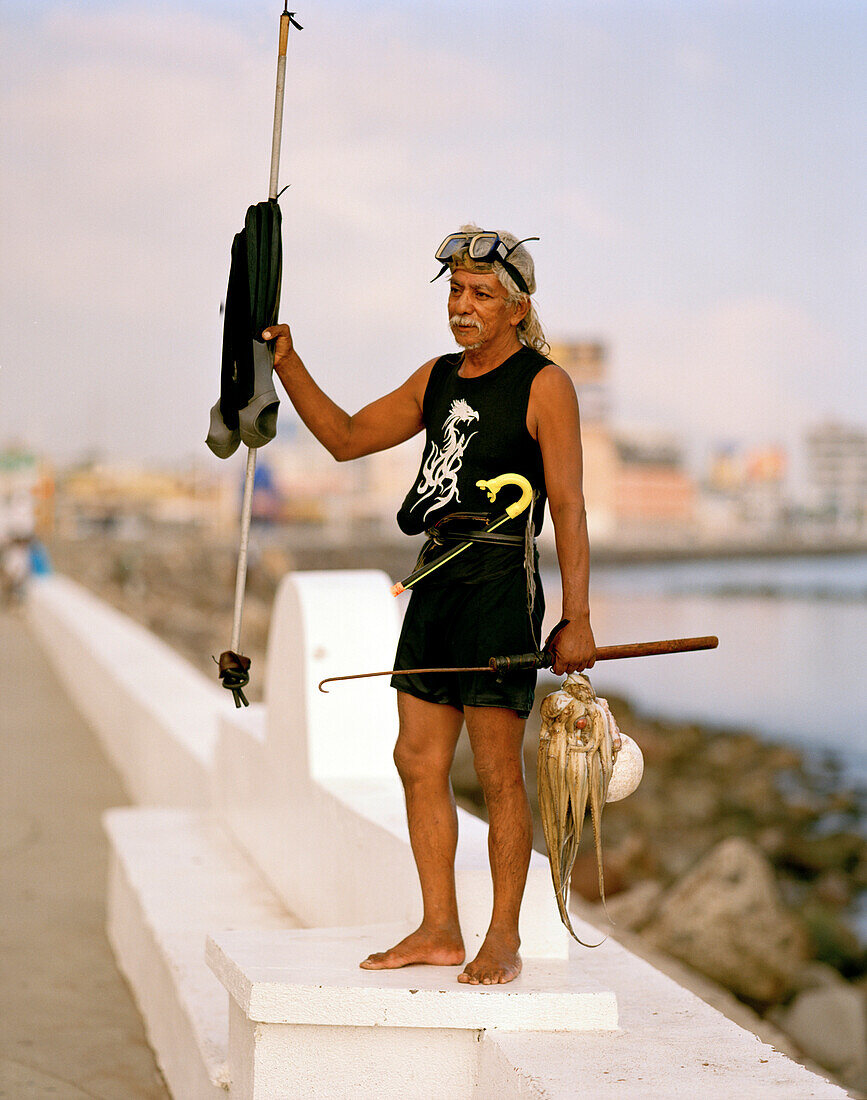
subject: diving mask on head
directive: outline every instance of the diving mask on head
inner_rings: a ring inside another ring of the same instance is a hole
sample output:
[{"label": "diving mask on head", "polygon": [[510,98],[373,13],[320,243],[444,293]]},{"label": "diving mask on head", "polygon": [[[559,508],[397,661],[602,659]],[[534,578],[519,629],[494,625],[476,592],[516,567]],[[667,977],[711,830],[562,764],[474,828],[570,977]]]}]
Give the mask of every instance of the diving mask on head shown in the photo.
[{"label": "diving mask on head", "polygon": [[459,232],[446,237],[435,253],[435,258],[444,266],[431,282],[435,281],[449,269],[449,260],[465,248],[470,259],[477,262],[500,263],[506,270],[524,294],[531,293],[524,276],[508,258],[519,246],[527,241],[541,239],[537,237],[529,237],[518,241],[510,247],[501,238],[497,232],[482,231],[475,233]]}]

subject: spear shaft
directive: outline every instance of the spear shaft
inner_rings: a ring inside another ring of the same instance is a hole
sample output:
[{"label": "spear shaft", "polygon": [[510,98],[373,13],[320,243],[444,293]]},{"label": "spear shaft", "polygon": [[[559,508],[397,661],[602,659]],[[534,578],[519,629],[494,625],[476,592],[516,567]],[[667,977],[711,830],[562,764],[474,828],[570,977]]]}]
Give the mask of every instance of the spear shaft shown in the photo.
[{"label": "spear shaft", "polygon": [[[250,529],[257,454],[256,447],[248,447],[242,503],[239,554],[237,566],[230,651],[239,652],[243,609],[245,594]],[[300,26],[294,19],[294,12],[288,12],[286,3],[280,21],[274,115],[269,176],[269,200],[277,200],[282,131],[286,64],[290,24],[301,30]]]},{"label": "spear shaft", "polygon": [[[553,652],[547,645],[543,652],[499,657],[492,657],[487,665],[467,667],[404,669],[395,669],[325,678],[319,684],[319,690],[327,693],[324,684],[340,681],[389,675],[414,675],[430,673],[490,672],[500,674],[511,671],[552,667],[554,660]],[[649,642],[630,643],[600,647],[596,651],[596,661],[612,660],[714,649],[719,645],[717,636],[668,639]]]}]

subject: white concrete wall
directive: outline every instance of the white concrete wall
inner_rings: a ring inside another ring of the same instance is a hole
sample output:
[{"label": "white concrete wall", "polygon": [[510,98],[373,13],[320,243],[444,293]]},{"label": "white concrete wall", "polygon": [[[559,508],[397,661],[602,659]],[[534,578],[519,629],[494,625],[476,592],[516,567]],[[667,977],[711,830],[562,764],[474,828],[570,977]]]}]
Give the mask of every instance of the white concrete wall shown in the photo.
[{"label": "white concrete wall", "polygon": [[58,575],[33,579],[28,592],[27,607],[29,620],[75,704],[98,735],[133,801],[146,804],[205,807],[209,803],[211,770],[219,716],[232,710],[232,701],[218,683],[210,683],[160,639],[71,580]]},{"label": "white concrete wall", "polygon": [[218,826],[204,813],[174,808],[122,809],[109,810],[103,821],[110,843],[108,933],[119,967],[133,990],[161,1069],[177,1100],[215,1100],[228,1089],[228,999],[220,983],[204,963],[204,939],[208,932],[241,927],[276,930],[297,927],[248,861]]},{"label": "white concrete wall", "polygon": [[[193,670],[157,639],[68,580],[57,576],[32,585],[29,618],[73,697],[102,740],[133,798],[149,805],[199,807],[197,814],[153,809],[114,810],[107,821],[113,848],[108,923],[121,966],[129,979],[176,1100],[208,1100],[226,1087],[233,1098],[382,1096],[378,1067],[416,1062],[427,1083],[420,1090],[403,1080],[396,1095],[475,1097],[682,1096],[844,1097],[841,1091],[778,1054],[610,940],[597,951],[574,951],[561,984],[567,996],[587,982],[622,1030],[521,1032],[519,1010],[517,1031],[458,1026],[368,1027],[347,1022],[346,991],[360,984],[354,959],[381,920],[412,928],[420,913],[420,900],[391,753],[396,731],[394,700],[385,680],[373,680],[317,694],[316,682],[325,675],[391,665],[399,615],[383,573],[313,573],[285,577],[273,614],[266,682],[267,704],[235,712],[228,693]],[[267,1003],[299,1004],[292,962],[275,965],[276,951],[291,936],[297,919],[314,926],[348,926],[344,974],[333,982],[335,1024],[256,1020],[236,977],[243,972],[268,985]],[[458,878],[463,926],[471,953],[482,933],[490,905],[485,826],[462,814]],[[533,861],[522,921],[528,980],[534,971],[533,958],[566,954],[545,860]],[[438,970],[436,999],[467,996],[445,967],[382,973],[383,988],[403,985],[410,1000],[421,970]],[[487,996],[533,999],[524,978]],[[206,971],[203,954],[209,934],[221,948]],[[579,922],[582,938],[599,938]]]}]

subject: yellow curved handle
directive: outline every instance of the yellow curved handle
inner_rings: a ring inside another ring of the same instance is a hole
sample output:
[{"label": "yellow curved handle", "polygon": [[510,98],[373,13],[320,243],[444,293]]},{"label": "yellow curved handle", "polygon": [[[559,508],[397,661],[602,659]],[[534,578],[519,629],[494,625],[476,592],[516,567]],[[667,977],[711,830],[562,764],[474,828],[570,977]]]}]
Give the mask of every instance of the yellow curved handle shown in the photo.
[{"label": "yellow curved handle", "polygon": [[476,482],[477,487],[486,490],[490,501],[494,501],[500,489],[507,485],[515,485],[521,489],[521,495],[518,500],[506,508],[507,515],[511,518],[515,518],[529,506],[533,498],[533,489],[528,480],[521,475],[513,474],[504,474],[489,480],[480,480]]}]

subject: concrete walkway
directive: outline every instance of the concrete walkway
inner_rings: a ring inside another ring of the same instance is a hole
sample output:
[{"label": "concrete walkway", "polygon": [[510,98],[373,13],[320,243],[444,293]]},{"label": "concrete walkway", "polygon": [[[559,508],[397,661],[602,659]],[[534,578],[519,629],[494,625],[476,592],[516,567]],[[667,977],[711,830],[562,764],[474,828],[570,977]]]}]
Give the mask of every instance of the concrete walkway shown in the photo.
[{"label": "concrete walkway", "polygon": [[168,1096],[145,1038],[139,1014],[116,967],[104,932],[107,847],[99,822],[103,809],[128,803],[117,776],[82,719],[75,712],[19,614],[0,612],[0,949],[0,1098],[15,1100],[55,1097],[70,1100],[161,1100]]}]

